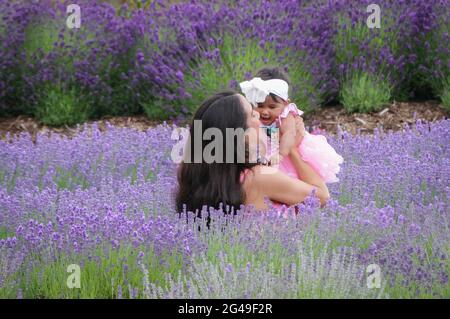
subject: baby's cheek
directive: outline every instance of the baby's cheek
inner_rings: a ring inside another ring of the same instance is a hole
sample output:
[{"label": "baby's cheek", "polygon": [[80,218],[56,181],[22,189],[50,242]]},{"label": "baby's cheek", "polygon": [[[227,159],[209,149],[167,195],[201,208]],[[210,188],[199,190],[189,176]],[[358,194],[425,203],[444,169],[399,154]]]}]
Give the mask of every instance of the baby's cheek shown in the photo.
[{"label": "baby's cheek", "polygon": [[283,109],[281,108],[279,109],[277,109],[272,112],[273,116],[276,118],[278,118],[282,113]]}]

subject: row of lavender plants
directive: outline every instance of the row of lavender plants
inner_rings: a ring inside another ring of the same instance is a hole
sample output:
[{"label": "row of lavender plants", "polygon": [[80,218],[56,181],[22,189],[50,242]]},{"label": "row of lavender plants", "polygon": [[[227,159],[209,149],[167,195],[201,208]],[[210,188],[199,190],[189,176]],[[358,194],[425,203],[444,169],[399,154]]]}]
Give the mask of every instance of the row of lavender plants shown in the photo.
[{"label": "row of lavender plants", "polygon": [[81,27],[70,30],[66,25],[68,1],[12,1],[0,0],[0,114],[7,115],[24,113],[35,116],[48,125],[72,124],[107,114],[132,114],[145,112],[150,118],[167,118],[189,114],[212,92],[226,88],[238,89],[238,82],[250,78],[261,66],[272,65],[285,67],[292,80],[292,98],[306,111],[334,100],[340,100],[348,111],[373,111],[393,99],[407,99],[419,95],[439,98],[449,108],[449,0],[382,0],[375,2],[380,6],[381,28],[369,28],[366,23],[370,14],[365,11],[373,1],[334,0],[330,1],[289,0],[285,1],[244,1],[198,0],[169,2],[156,0],[139,5],[115,7],[107,3],[87,0],[77,0],[81,10]]},{"label": "row of lavender plants", "polygon": [[[211,215],[209,229],[204,219],[185,211],[177,212],[174,207],[173,194],[176,183],[176,165],[170,160],[170,152],[176,141],[169,139],[174,128],[165,124],[145,131],[111,126],[103,133],[96,125],[79,127],[79,133],[72,138],[56,135],[38,134],[36,142],[27,133],[0,141],[0,297],[11,298],[335,298],[449,298],[450,210],[450,119],[430,124],[419,122],[398,132],[376,131],[373,136],[350,134],[344,131],[327,139],[345,159],[338,183],[330,185],[331,200],[322,210],[314,196],[299,206],[299,215],[288,209],[280,216],[275,210],[257,214],[249,206],[232,213],[226,206],[218,210],[203,210],[202,216]],[[80,287],[67,286],[69,265],[80,266]],[[379,266],[380,286],[371,286],[367,267],[374,264]]]}]

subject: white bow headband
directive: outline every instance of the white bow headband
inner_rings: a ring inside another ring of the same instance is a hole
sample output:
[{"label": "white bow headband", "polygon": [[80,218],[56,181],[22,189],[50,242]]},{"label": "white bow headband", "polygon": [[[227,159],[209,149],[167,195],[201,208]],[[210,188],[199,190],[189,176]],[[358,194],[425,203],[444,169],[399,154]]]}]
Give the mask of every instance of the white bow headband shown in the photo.
[{"label": "white bow headband", "polygon": [[273,79],[265,81],[258,77],[256,77],[249,81],[245,81],[240,83],[241,90],[246,97],[249,102],[253,104],[262,103],[264,102],[267,96],[271,93],[276,95],[285,100],[289,99],[288,98],[288,89],[289,87],[287,82],[283,80],[279,79]]}]

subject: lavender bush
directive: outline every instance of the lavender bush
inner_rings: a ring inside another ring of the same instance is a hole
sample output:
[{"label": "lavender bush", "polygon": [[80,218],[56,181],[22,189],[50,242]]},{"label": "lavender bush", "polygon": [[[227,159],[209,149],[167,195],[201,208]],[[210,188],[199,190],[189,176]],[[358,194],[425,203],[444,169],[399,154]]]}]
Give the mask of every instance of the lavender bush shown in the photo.
[{"label": "lavender bush", "polygon": [[292,97],[306,112],[337,98],[351,110],[367,111],[376,109],[391,99],[405,99],[431,92],[429,96],[439,98],[446,104],[448,93],[448,36],[449,7],[448,0],[418,1],[381,1],[381,29],[369,29],[366,25],[368,1],[358,2],[345,0],[323,1],[258,1],[248,0],[231,3],[221,0],[207,1],[195,0],[170,3],[163,1],[130,2],[129,6],[114,7],[109,4],[88,0],[77,1],[82,11],[82,25],[80,29],[68,29],[65,24],[67,1],[11,1],[0,0],[0,49],[0,113],[6,115],[27,113],[51,125],[70,124],[108,114],[132,114],[145,112],[151,118],[169,118],[191,113],[208,92],[222,88],[237,88],[236,83],[250,77],[263,65],[283,66],[292,78]]},{"label": "lavender bush", "polygon": [[[449,272],[449,186],[450,120],[430,124],[419,122],[398,132],[377,131],[373,136],[353,135],[343,131],[328,140],[345,159],[339,183],[329,185],[332,199],[323,210],[315,197],[298,206],[301,213],[296,216],[292,208],[279,212],[256,213],[249,207],[242,207],[234,216],[226,206],[218,210],[205,210],[201,215],[211,213],[212,221],[209,231],[204,220],[188,212],[175,212],[172,192],[176,184],[176,166],[170,159],[171,148],[176,141],[170,139],[173,126],[161,125],[143,132],[110,126],[103,133],[96,127],[79,126],[79,133],[70,139],[64,136],[39,134],[35,144],[28,134],[6,137],[0,144],[0,296],[7,298],[115,298],[238,297],[242,298],[282,296],[286,298],[318,297],[343,298],[446,298],[450,297]],[[366,267],[376,263],[381,269],[381,288],[368,289]],[[70,263],[81,267],[81,289],[69,289],[66,284]]]},{"label": "lavender bush", "polygon": [[[179,274],[176,282],[171,275],[167,275],[168,290],[149,282],[145,277],[145,298],[174,298],[178,299],[191,298],[281,298],[374,298],[383,296],[383,290],[368,290],[363,281],[364,269],[357,265],[356,258],[344,250],[338,253],[334,252],[328,256],[326,246],[319,256],[314,256],[311,251],[307,252],[301,245],[298,250],[294,252],[298,260],[294,260],[290,265],[284,265],[286,259],[281,260],[281,269],[277,271],[272,261],[267,260],[268,264],[255,264],[254,257],[242,268],[234,268],[233,264],[227,261],[228,257],[219,252],[218,262],[211,262],[205,257],[200,257],[198,262],[193,264],[188,274]],[[186,282],[181,279],[187,277]]]},{"label": "lavender bush", "polygon": [[449,30],[449,15],[450,17],[449,1],[438,1],[416,2],[409,5],[411,9],[406,18],[407,23],[410,27],[409,32],[410,43],[405,43],[405,57],[407,57],[405,68],[409,75],[405,82],[405,85],[416,88],[417,95],[422,96],[430,96],[430,93],[441,97],[445,104],[445,98],[442,98],[448,88],[449,76]]}]

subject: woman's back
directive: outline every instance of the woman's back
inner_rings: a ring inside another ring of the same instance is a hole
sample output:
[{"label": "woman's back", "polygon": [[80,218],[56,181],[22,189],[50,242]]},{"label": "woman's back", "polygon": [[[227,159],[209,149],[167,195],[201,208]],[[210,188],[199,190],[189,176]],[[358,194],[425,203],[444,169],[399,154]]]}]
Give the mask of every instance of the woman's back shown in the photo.
[{"label": "woman's back", "polygon": [[243,187],[245,194],[245,204],[254,206],[256,210],[263,210],[268,208],[265,198],[271,200],[270,195],[263,186],[269,176],[275,173],[276,169],[275,168],[261,165],[257,165],[251,169],[245,169],[241,174],[241,183]]}]

